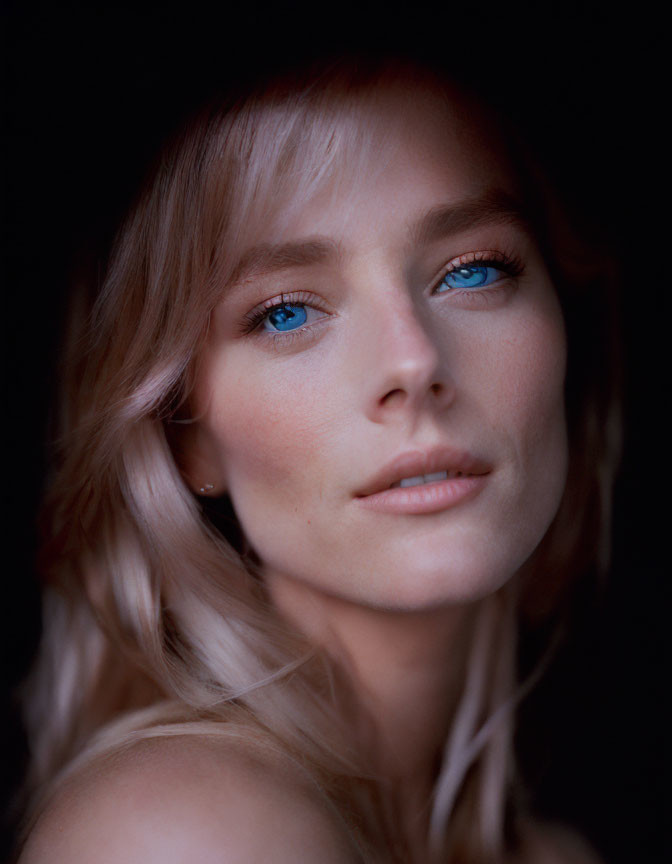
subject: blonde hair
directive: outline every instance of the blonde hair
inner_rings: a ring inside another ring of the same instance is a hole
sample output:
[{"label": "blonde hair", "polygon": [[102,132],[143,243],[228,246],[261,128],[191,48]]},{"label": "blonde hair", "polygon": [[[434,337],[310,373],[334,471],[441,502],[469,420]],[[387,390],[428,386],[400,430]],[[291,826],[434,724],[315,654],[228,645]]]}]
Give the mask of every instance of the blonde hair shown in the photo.
[{"label": "blonde hair", "polygon": [[[196,734],[236,736],[284,752],[306,771],[341,812],[368,860],[395,861],[394,817],[382,807],[374,775],[348,743],[347,722],[352,707],[347,683],[327,658],[282,622],[268,601],[253,562],[206,515],[179,471],[179,424],[187,415],[190,389],[209,315],[259,228],[307,200],[328,179],[345,170],[362,173],[370,156],[366,138],[381,82],[441,89],[443,84],[419,69],[392,65],[357,72],[348,64],[265,85],[200,113],[165,152],[117,238],[98,297],[83,290],[72,306],[56,463],[44,512],[44,637],[26,708],[32,748],[31,786],[44,802],[64,776],[98,753],[149,736]],[[568,573],[583,569],[593,560],[598,527],[606,523],[617,445],[611,396],[598,400],[598,382],[585,380],[570,416],[572,455],[569,484],[560,512],[527,573],[480,604],[463,695],[447,745],[431,816],[432,849],[437,860],[494,861],[504,846],[504,820],[512,775],[513,711],[516,699],[516,632],[520,603],[532,603],[539,572],[562,586]],[[557,271],[556,278],[567,284],[567,302],[587,288]],[[595,524],[581,517],[597,506]]]}]

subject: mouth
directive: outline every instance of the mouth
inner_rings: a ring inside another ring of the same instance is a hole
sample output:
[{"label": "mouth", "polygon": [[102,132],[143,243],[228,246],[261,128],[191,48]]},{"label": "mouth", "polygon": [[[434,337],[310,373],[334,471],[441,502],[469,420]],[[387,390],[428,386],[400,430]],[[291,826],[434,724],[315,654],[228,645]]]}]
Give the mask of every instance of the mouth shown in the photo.
[{"label": "mouth", "polygon": [[473,497],[486,485],[488,475],[493,471],[492,466],[481,459],[467,452],[444,447],[426,451],[415,451],[403,454],[394,459],[372,478],[354,497],[366,509],[394,515],[417,515],[437,513],[445,510]]},{"label": "mouth", "polygon": [[395,458],[370,479],[362,489],[355,493],[355,497],[362,498],[392,489],[422,486],[449,480],[486,475],[492,472],[492,467],[482,459],[467,452],[447,447],[441,447],[426,451],[413,451],[402,454]]}]

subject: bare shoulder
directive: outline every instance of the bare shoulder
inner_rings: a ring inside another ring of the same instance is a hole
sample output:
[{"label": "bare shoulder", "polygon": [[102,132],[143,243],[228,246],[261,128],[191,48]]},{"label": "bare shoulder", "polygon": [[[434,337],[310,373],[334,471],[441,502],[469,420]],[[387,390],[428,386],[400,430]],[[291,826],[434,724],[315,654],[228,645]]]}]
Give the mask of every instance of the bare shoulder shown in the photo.
[{"label": "bare shoulder", "polygon": [[601,858],[579,834],[566,826],[553,823],[526,820],[518,826],[521,845],[518,855],[512,864],[603,864]]},{"label": "bare shoulder", "polygon": [[142,741],[122,752],[95,762],[68,782],[35,825],[18,864],[76,864],[95,861],[99,864],[185,864],[196,861],[206,864],[234,864],[266,860],[283,864],[299,860],[312,864],[354,864],[359,860],[353,843],[331,807],[303,776],[283,761],[230,742],[187,736]]}]

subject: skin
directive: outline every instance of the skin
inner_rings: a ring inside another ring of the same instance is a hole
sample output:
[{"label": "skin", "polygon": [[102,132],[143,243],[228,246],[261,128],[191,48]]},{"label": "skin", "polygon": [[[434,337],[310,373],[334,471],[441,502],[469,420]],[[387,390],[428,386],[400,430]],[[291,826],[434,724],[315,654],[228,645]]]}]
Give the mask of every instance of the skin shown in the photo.
[{"label": "skin", "polygon": [[[446,735],[462,683],[461,673],[476,601],[501,588],[532,554],[557,512],[566,477],[567,449],[563,394],[566,359],[565,332],[558,300],[534,238],[524,224],[502,213],[422,242],[411,231],[433,209],[489,199],[494,190],[516,197],[517,191],[509,166],[480,121],[467,120],[458,99],[447,105],[436,96],[393,87],[379,95],[377,120],[373,124],[370,171],[353,183],[339,176],[285,222],[268,224],[268,243],[320,242],[332,249],[329,257],[301,265],[259,266],[227,291],[213,314],[191,404],[198,421],[185,432],[185,472],[195,491],[211,483],[208,495],[230,494],[245,535],[261,561],[269,594],[283,615],[348,666],[376,729],[374,749],[407,817],[406,832],[420,843],[426,826],[420,815],[432,787],[434,757]],[[479,494],[441,512],[419,515],[381,513],[363,508],[355,495],[366,481],[397,455],[443,444],[466,451],[486,462],[490,470]],[[519,259],[522,271],[511,277],[503,266],[495,283],[479,291],[438,291],[446,266],[474,256],[496,253]],[[289,300],[312,306],[306,326],[280,341],[261,324],[245,333],[245,317],[261,305]]]},{"label": "skin", "polygon": [[189,864],[247,864],[261,860],[292,864],[299,858],[309,864],[361,864],[361,859],[336,816],[307,781],[272,755],[247,752],[240,742],[233,746],[223,741],[186,737],[140,741],[125,751],[95,761],[62,786],[30,836],[20,859],[20,864],[118,864]]}]

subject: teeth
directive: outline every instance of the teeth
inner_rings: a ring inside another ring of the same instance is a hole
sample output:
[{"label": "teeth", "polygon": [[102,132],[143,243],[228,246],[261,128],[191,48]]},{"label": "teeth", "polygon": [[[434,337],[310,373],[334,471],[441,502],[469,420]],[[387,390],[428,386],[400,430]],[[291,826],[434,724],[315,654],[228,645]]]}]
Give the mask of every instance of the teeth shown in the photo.
[{"label": "teeth", "polygon": [[412,486],[421,485],[425,482],[425,477],[422,475],[403,479],[400,482],[400,487],[408,487]]},{"label": "teeth", "polygon": [[459,472],[440,471],[435,473],[407,478],[402,479],[399,483],[394,483],[391,488],[402,488],[420,485],[433,482],[444,480],[451,476],[457,476]]}]

